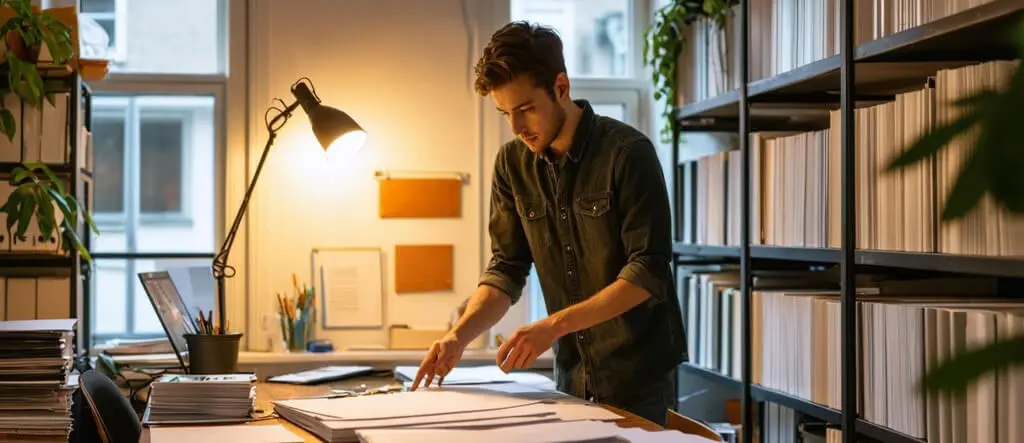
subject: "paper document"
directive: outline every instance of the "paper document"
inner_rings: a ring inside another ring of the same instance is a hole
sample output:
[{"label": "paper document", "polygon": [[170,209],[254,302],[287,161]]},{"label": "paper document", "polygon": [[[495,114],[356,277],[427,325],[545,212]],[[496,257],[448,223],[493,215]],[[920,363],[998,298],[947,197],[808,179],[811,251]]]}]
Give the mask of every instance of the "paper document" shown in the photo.
[{"label": "paper document", "polygon": [[231,442],[268,443],[303,443],[304,439],[288,430],[282,425],[267,425],[254,424],[250,425],[212,426],[196,426],[150,427],[150,443],[212,443]]},{"label": "paper document", "polygon": [[616,438],[618,429],[615,425],[603,426],[599,423],[586,421],[573,421],[569,422],[555,422],[503,427],[498,431],[483,429],[372,429],[356,431],[362,443],[410,443],[433,442],[458,443],[519,443],[524,442],[541,443],[622,442]]},{"label": "paper document", "polygon": [[[452,369],[444,379],[444,385],[474,384],[495,383],[507,383],[517,381],[512,375],[504,372],[494,364],[489,366],[469,367],[457,367]],[[397,366],[394,371],[397,378],[414,381],[419,368],[415,366]]]}]

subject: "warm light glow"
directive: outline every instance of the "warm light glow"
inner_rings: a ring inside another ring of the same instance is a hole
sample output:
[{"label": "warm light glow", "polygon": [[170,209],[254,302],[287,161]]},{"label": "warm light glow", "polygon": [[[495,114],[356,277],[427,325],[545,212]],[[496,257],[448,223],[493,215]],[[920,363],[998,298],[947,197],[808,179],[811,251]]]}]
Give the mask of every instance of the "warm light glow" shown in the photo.
[{"label": "warm light glow", "polygon": [[363,147],[367,139],[367,135],[365,131],[359,130],[355,130],[343,134],[330,145],[327,150],[328,155],[333,158],[342,157],[347,157],[356,153]]}]

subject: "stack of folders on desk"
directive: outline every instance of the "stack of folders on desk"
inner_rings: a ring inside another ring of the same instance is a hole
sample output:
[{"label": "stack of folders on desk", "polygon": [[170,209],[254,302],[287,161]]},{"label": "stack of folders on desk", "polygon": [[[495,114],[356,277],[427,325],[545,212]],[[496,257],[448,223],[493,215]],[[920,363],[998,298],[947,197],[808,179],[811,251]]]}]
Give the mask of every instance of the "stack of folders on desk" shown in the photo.
[{"label": "stack of folders on desk", "polygon": [[187,374],[169,374],[161,377],[152,384],[147,408],[143,420],[146,425],[213,423],[237,423],[250,421],[255,399],[255,376],[248,374],[225,374],[209,375]]},{"label": "stack of folders on desk", "polygon": [[275,413],[330,443],[353,442],[369,443],[432,442],[460,443],[465,442],[511,443],[538,442],[552,443],[569,442],[709,442],[702,439],[673,431],[652,432],[622,429],[608,421],[622,419],[619,415],[597,405],[556,392],[542,390],[514,382],[424,388],[414,391],[340,398],[313,398],[278,401],[274,403]]},{"label": "stack of folders on desk", "polygon": [[73,365],[74,319],[55,320],[0,321],[0,440],[11,440],[41,442],[68,441],[72,425],[71,407],[73,390],[77,383],[77,377],[70,374]]}]

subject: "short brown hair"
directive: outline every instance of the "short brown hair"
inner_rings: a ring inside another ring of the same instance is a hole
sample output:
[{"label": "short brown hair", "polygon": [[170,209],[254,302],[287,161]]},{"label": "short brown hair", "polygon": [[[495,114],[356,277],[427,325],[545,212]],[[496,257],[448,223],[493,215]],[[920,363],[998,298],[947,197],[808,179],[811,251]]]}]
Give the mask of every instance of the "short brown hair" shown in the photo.
[{"label": "short brown hair", "polygon": [[536,86],[543,88],[553,96],[556,77],[566,70],[561,39],[552,28],[522,21],[516,21],[506,25],[494,33],[474,69],[476,76],[475,89],[478,94],[485,96],[492,90],[508,83],[520,75],[526,74],[532,77]]}]

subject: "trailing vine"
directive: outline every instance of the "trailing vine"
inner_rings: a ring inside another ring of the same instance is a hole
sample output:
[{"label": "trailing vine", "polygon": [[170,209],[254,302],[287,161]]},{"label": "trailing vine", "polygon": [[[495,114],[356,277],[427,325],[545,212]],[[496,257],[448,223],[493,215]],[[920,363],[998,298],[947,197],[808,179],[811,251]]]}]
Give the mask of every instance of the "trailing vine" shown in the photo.
[{"label": "trailing vine", "polygon": [[643,50],[643,59],[645,64],[652,68],[652,78],[654,86],[654,96],[656,100],[666,99],[662,114],[665,119],[664,125],[660,132],[662,142],[671,142],[675,106],[677,99],[677,69],[678,59],[685,45],[685,28],[699,18],[707,18],[715,23],[719,30],[723,29],[732,6],[739,4],[739,0],[673,0],[672,2],[657,10],[653,21],[646,31]]}]

